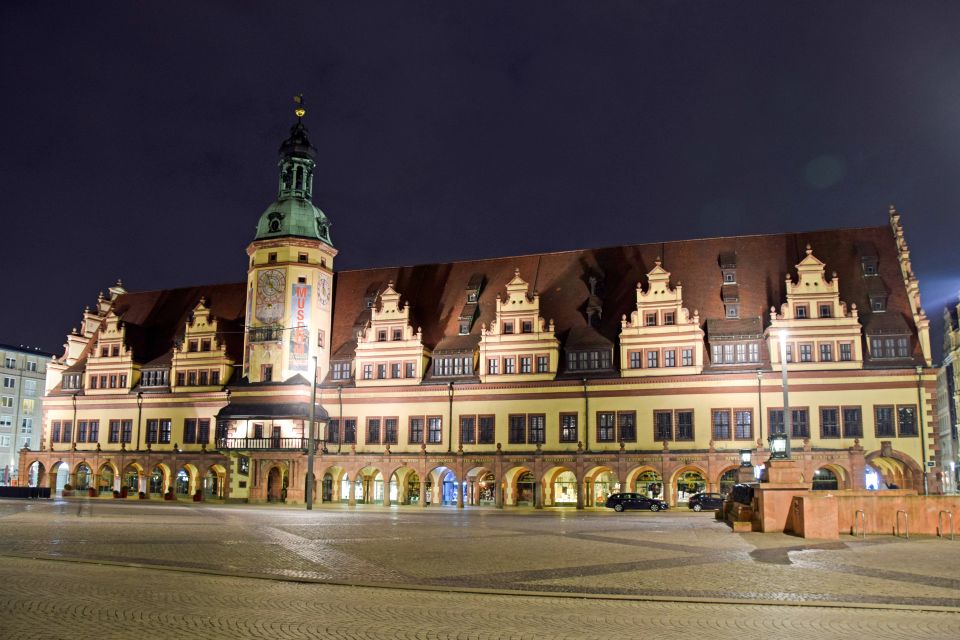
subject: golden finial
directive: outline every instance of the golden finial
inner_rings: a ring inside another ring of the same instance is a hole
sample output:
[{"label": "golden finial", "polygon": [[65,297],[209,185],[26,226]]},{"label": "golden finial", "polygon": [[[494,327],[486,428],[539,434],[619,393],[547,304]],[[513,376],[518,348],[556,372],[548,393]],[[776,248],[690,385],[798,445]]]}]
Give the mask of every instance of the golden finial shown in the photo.
[{"label": "golden finial", "polygon": [[297,106],[294,111],[296,116],[301,119],[305,116],[306,112],[303,94],[299,94],[293,97],[294,102]]}]

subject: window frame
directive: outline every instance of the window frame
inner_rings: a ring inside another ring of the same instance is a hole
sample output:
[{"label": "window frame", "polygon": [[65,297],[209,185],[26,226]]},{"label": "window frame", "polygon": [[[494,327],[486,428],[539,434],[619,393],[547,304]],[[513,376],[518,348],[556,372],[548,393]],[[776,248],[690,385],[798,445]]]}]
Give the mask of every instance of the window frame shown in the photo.
[{"label": "window frame", "polygon": [[[575,443],[579,441],[579,412],[560,412],[558,417],[559,439],[559,443]],[[568,424],[572,419],[572,425]]]},{"label": "window frame", "polygon": [[[733,435],[732,414],[731,409],[725,408],[720,409],[711,409],[711,439],[714,441],[733,441]],[[717,418],[722,415],[726,415],[726,425],[718,424]],[[725,434],[718,431],[718,427],[727,429]]]},{"label": "window frame", "polygon": [[[819,428],[821,439],[841,439],[843,432],[843,417],[840,407],[835,405],[819,406],[819,419],[820,423]],[[833,411],[835,415],[833,421],[833,432],[829,434],[826,428],[828,423],[825,412]]]}]

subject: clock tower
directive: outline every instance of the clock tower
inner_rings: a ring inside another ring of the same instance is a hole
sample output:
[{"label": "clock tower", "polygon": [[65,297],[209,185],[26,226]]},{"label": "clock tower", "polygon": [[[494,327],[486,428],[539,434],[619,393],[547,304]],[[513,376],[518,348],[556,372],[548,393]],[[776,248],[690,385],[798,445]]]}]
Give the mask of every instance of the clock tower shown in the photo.
[{"label": "clock tower", "polygon": [[284,381],[298,374],[309,380],[314,355],[318,364],[317,379],[322,379],[328,372],[333,286],[333,260],[337,253],[330,240],[330,224],[325,214],[312,203],[313,174],[315,153],[302,119],[306,112],[299,97],[296,111],[297,120],[280,148],[278,197],[264,212],[257,223],[255,239],[247,248],[249,259],[243,373],[251,383]]}]

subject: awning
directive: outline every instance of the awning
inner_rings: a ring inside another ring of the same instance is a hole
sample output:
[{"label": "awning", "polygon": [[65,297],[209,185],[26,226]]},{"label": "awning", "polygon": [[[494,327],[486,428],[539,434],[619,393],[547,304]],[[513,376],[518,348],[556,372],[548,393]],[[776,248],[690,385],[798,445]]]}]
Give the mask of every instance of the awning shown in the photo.
[{"label": "awning", "polygon": [[[309,403],[301,403],[231,402],[220,410],[216,416],[217,420],[258,419],[309,419]],[[315,421],[326,421],[330,414],[318,403],[315,407]]]}]

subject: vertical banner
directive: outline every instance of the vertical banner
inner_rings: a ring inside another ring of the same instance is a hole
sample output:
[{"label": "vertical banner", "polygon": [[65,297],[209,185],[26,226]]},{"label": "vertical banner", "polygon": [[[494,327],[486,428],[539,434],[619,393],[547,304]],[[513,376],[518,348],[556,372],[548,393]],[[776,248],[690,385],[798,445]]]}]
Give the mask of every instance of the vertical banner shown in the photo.
[{"label": "vertical banner", "polygon": [[297,283],[292,286],[291,313],[290,352],[290,370],[309,371],[310,335],[310,329],[311,289],[310,285]]}]

